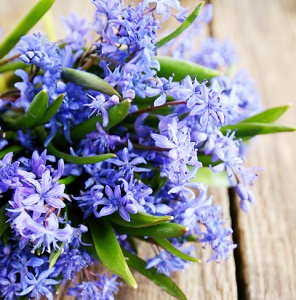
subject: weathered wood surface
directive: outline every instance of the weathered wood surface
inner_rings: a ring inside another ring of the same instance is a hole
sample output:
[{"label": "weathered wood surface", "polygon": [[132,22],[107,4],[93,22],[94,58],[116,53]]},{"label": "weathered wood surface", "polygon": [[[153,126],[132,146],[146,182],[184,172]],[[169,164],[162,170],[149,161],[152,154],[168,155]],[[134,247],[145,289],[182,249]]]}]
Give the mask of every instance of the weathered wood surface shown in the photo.
[{"label": "weathered wood surface", "polygon": [[[239,245],[238,253],[240,274],[238,282],[240,299],[292,299],[296,299],[296,253],[295,249],[296,201],[296,138],[295,134],[284,134],[259,138],[253,145],[247,162],[251,165],[256,165],[264,168],[254,189],[257,196],[257,203],[253,207],[250,214],[246,215],[236,208],[238,225]],[[279,121],[296,126],[296,77],[295,73],[296,61],[296,2],[292,0],[284,0],[280,1],[272,0],[256,1],[214,0],[215,12],[214,33],[219,37],[231,37],[237,48],[241,63],[255,79],[264,103],[266,107],[294,102],[294,107]]]},{"label": "weathered wood surface", "polygon": [[[250,166],[254,165],[264,168],[254,188],[258,201],[252,208],[250,214],[246,215],[238,209],[237,200],[232,200],[232,220],[236,233],[235,237],[240,245],[235,251],[236,277],[233,257],[225,264],[205,263],[192,265],[185,271],[174,277],[189,299],[248,299],[255,300],[268,299],[275,300],[279,299],[288,300],[296,299],[296,253],[295,249],[296,231],[296,162],[295,158],[296,148],[296,134],[282,134],[256,139],[251,147],[247,162]],[[240,62],[240,66],[247,70],[256,81],[263,100],[264,106],[268,107],[292,102],[296,103],[296,77],[294,69],[296,68],[296,2],[292,0],[263,0],[259,1],[213,0],[215,13],[213,27],[214,34],[220,38],[230,38],[236,46]],[[138,300],[171,299],[168,295],[140,275],[135,275],[140,287],[134,291],[124,286],[116,299],[127,300],[140,299]],[[34,1],[0,0],[0,24],[5,34],[11,26]],[[54,17],[67,15],[72,9],[85,16],[92,15],[92,5],[87,0],[57,0],[52,10]],[[229,215],[227,191],[213,191],[217,202],[223,202],[225,214]],[[279,121],[296,126],[296,111],[295,106]],[[198,254],[205,261],[208,255],[202,250]],[[147,251],[142,246],[144,258]],[[59,299],[67,299],[61,294]],[[185,1],[189,3],[198,1]]]}]

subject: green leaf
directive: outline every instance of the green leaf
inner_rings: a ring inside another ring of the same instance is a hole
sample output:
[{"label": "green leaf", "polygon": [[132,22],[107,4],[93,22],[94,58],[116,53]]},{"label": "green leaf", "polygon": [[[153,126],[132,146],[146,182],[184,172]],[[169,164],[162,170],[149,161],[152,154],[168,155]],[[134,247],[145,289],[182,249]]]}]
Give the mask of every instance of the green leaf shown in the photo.
[{"label": "green leaf", "polygon": [[161,47],[173,39],[177,37],[184,32],[187,28],[191,26],[191,25],[199,15],[200,11],[204,4],[204,2],[201,2],[194,10],[185,20],[177,29],[167,36],[159,41],[157,44],[159,48]]},{"label": "green leaf", "polygon": [[13,124],[11,124],[11,128],[14,129],[27,128],[31,128],[39,124],[42,119],[47,108],[48,102],[48,95],[46,91],[42,90],[35,96],[27,110],[23,118],[17,122]]},{"label": "green leaf", "polygon": [[182,291],[177,285],[177,284],[168,277],[166,275],[158,273],[156,268],[152,268],[146,269],[146,267],[147,263],[143,260],[137,256],[132,254],[126,250],[122,249],[124,255],[127,259],[127,264],[132,268],[152,281],[161,288],[169,294],[174,297],[180,300],[186,300],[186,297]]},{"label": "green leaf", "polygon": [[159,61],[160,65],[160,69],[157,73],[158,77],[164,76],[162,77],[169,78],[174,74],[174,81],[180,81],[184,79],[188,75],[193,79],[194,75],[200,83],[204,80],[208,80],[214,77],[221,75],[219,71],[208,68],[186,60],[176,59],[172,57],[166,56],[158,56],[154,58]]},{"label": "green leaf", "polygon": [[229,182],[227,176],[225,172],[221,172],[217,173],[213,172],[209,167],[201,167],[203,168],[199,168],[195,177],[189,181],[194,182],[200,182],[211,187],[229,187]]},{"label": "green leaf", "polygon": [[49,265],[48,269],[51,269],[55,264],[57,260],[62,252],[64,248],[64,241],[61,245],[59,250],[55,252],[56,251],[51,252],[49,258]]},{"label": "green leaf", "polygon": [[[56,149],[54,145],[50,142],[46,147],[51,154],[52,154],[57,158],[61,158],[65,161],[70,163],[79,164],[92,164],[103,161],[107,159],[116,157],[116,155],[111,153],[98,155],[88,156],[83,157],[79,156],[74,156],[63,152]],[[46,139],[46,132],[42,126],[38,126],[35,130],[38,136],[41,140],[43,143]]]},{"label": "green leaf", "polygon": [[13,145],[0,151],[0,159],[2,159],[6,154],[10,152],[17,153],[21,151],[22,151],[23,147],[18,145]]},{"label": "green leaf", "polygon": [[160,224],[159,224],[147,227],[137,228],[127,227],[121,226],[114,224],[114,228],[120,233],[129,235],[140,236],[158,237],[165,238],[173,238],[183,236],[188,230],[189,229],[181,225],[174,223],[162,223]]},{"label": "green leaf", "polygon": [[173,216],[154,216],[143,212],[139,212],[136,214],[130,214],[130,222],[128,222],[123,219],[122,218],[118,212],[116,212],[109,216],[108,217],[109,220],[114,223],[122,226],[135,228],[139,228],[153,226],[157,224],[173,220]]},{"label": "green leaf", "polygon": [[96,219],[92,218],[89,223],[95,249],[101,261],[105,266],[108,269],[113,273],[124,279],[129,286],[133,288],[137,288],[137,284],[126,262],[121,249],[118,242],[112,227],[110,223],[106,220],[102,219]]},{"label": "green leaf", "polygon": [[200,262],[200,260],[184,253],[178,249],[173,246],[167,239],[161,238],[153,238],[155,242],[161,246],[164,249],[174,255],[184,260],[190,261],[193,262]]},{"label": "green leaf", "polygon": [[236,131],[236,137],[245,140],[249,139],[257,135],[266,134],[276,133],[281,132],[291,132],[296,130],[296,128],[289,127],[281,125],[279,125],[271,123],[239,123],[237,124],[224,126],[219,130],[224,134],[226,134],[228,130],[232,131]]},{"label": "green leaf", "polygon": [[[125,119],[129,112],[130,108],[131,101],[129,100],[124,100],[117,105],[109,109],[108,114],[109,118],[109,122],[106,128],[105,126],[103,130],[107,130],[115,126]],[[102,116],[95,116],[81,123],[74,127],[71,131],[71,138],[73,142],[78,141],[85,137],[86,135],[87,134],[93,131],[96,131],[96,125],[98,121],[101,125],[102,123]]]},{"label": "green leaf", "polygon": [[64,94],[61,94],[48,106],[43,116],[41,122],[40,121],[38,125],[40,125],[48,123],[51,119],[58,111],[62,104],[64,98]]},{"label": "green leaf", "polygon": [[4,39],[0,45],[0,59],[4,57],[16,44],[20,39],[23,36],[36,24],[49,9],[53,3],[55,1],[53,0],[40,0],[40,1],[36,3],[36,4],[23,18],[9,35]]},{"label": "green leaf", "polygon": [[0,208],[0,238],[6,231],[7,229],[8,231],[9,226],[8,222],[7,224],[6,209],[6,205],[5,205]]},{"label": "green leaf", "polygon": [[74,182],[74,181],[77,177],[73,175],[70,175],[70,176],[63,178],[57,181],[61,184],[63,184],[67,185],[73,182]]},{"label": "green leaf", "polygon": [[111,96],[113,95],[117,95],[122,101],[122,98],[120,94],[110,85],[104,80],[97,76],[91,73],[86,72],[75,69],[69,68],[62,68],[62,78],[81,86],[86,89],[90,89],[98,91],[106,94]]},{"label": "green leaf", "polygon": [[70,163],[79,164],[92,164],[97,163],[103,161],[107,159],[116,157],[116,155],[111,153],[98,155],[88,156],[83,157],[79,156],[75,156],[62,152],[58,150],[50,143],[47,147],[48,151],[52,154],[57,158],[61,158],[65,161]]},{"label": "green leaf", "polygon": [[291,104],[287,104],[289,105],[275,107],[268,109],[262,112],[248,118],[240,122],[243,123],[272,123],[279,119],[291,106]]},{"label": "green leaf", "polygon": [[0,73],[4,73],[9,71],[13,71],[17,69],[24,69],[29,66],[28,65],[20,61],[12,61],[14,62],[3,64],[4,65],[0,65]]}]

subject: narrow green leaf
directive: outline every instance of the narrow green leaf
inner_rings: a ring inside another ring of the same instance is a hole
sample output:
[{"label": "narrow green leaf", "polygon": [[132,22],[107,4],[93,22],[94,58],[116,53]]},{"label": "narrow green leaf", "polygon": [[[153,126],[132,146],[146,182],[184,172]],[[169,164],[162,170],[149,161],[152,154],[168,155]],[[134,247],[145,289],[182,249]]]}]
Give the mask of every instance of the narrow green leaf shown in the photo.
[{"label": "narrow green leaf", "polygon": [[61,245],[59,250],[55,252],[56,251],[51,252],[49,258],[49,265],[48,269],[51,269],[55,264],[57,260],[62,252],[64,248],[64,241]]},{"label": "narrow green leaf", "polygon": [[70,176],[63,178],[57,181],[61,184],[63,184],[67,185],[73,182],[74,182],[74,181],[77,177],[73,175],[70,175]]},{"label": "narrow green leaf", "polygon": [[38,125],[40,125],[48,123],[51,119],[58,111],[62,104],[64,98],[64,94],[62,94],[52,102],[47,108],[43,116],[41,122],[40,121]]},{"label": "narrow green leaf", "polygon": [[212,78],[221,75],[219,71],[208,68],[186,60],[176,59],[172,57],[166,56],[158,56],[154,58],[159,61],[160,65],[160,69],[157,73],[158,77],[164,76],[162,77],[169,78],[174,74],[174,81],[180,81],[184,79],[188,74],[193,79],[195,75],[197,79],[200,82],[211,79]]},{"label": "narrow green leaf", "polygon": [[229,182],[227,176],[225,172],[221,172],[217,173],[213,172],[209,167],[201,167],[203,168],[199,168],[195,177],[189,181],[194,182],[200,182],[211,187],[229,187]]},{"label": "narrow green leaf", "polygon": [[0,73],[4,73],[9,71],[13,71],[17,69],[24,69],[29,66],[28,65],[20,61],[12,61],[14,62],[3,64],[5,65],[0,65]]},{"label": "narrow green leaf", "polygon": [[90,89],[98,91],[106,94],[111,96],[113,95],[117,95],[122,101],[122,98],[120,94],[110,85],[104,80],[97,76],[91,73],[86,72],[75,69],[69,68],[62,68],[62,78],[69,81],[81,86],[86,89]]},{"label": "narrow green leaf", "polygon": [[[107,130],[115,126],[120,123],[123,119],[125,119],[129,112],[130,108],[131,101],[129,100],[124,100],[117,105],[109,109],[108,113],[109,117],[109,122],[106,128],[105,126],[103,130]],[[93,131],[96,131],[96,125],[98,121],[101,125],[102,123],[102,116],[95,116],[81,123],[74,127],[71,131],[71,138],[73,142],[78,141],[85,137],[86,135],[87,134]]]},{"label": "narrow green leaf", "polygon": [[200,260],[184,253],[178,249],[173,246],[167,239],[161,238],[153,238],[157,244],[158,244],[164,249],[174,255],[184,260],[190,261],[193,262],[200,262]]},{"label": "narrow green leaf", "polygon": [[0,45],[0,59],[4,57],[16,44],[20,39],[23,36],[36,24],[49,9],[53,3],[55,1],[53,0],[41,0],[36,3],[36,4],[32,9],[28,11],[28,12],[23,18],[9,35],[4,39]]},{"label": "narrow green leaf", "polygon": [[114,228],[120,233],[125,234],[137,236],[162,237],[160,238],[173,238],[183,236],[188,230],[189,229],[181,225],[174,223],[161,223],[156,225],[147,227],[137,228],[127,227],[121,226],[114,224]]},{"label": "narrow green leaf", "polygon": [[111,153],[98,155],[88,156],[83,157],[79,156],[75,156],[62,152],[58,150],[50,143],[47,147],[48,151],[52,154],[57,158],[61,158],[65,161],[70,163],[79,164],[92,164],[97,163],[103,161],[107,159],[116,157],[116,155]]},{"label": "narrow green leaf", "polygon": [[191,242],[198,242],[198,238],[200,238],[196,235],[186,235],[185,237],[186,241]]},{"label": "narrow green leaf", "polygon": [[21,151],[22,151],[23,147],[18,145],[13,145],[0,151],[0,159],[2,159],[6,154],[10,152],[17,153]]},{"label": "narrow green leaf", "polygon": [[29,128],[31,128],[37,125],[42,119],[47,108],[48,102],[48,95],[46,91],[42,90],[35,96],[27,110],[23,118],[14,124],[11,124],[12,129]]},{"label": "narrow green leaf", "polygon": [[202,2],[198,4],[198,5],[194,10],[185,20],[177,29],[167,36],[161,39],[157,44],[159,48],[161,47],[173,39],[177,37],[184,32],[187,28],[191,26],[191,25],[199,15],[200,11],[204,4],[204,2]]},{"label": "narrow green leaf", "polygon": [[122,218],[118,212],[116,212],[109,216],[108,217],[109,220],[114,223],[122,226],[136,228],[140,228],[144,227],[153,226],[157,224],[173,220],[173,216],[154,216],[143,212],[139,212],[136,214],[130,214],[130,222],[128,222],[123,219]]},{"label": "narrow green leaf", "polygon": [[8,222],[7,224],[6,209],[6,205],[5,205],[0,208],[0,238],[6,231],[7,229],[8,231],[9,226]]},{"label": "narrow green leaf", "polygon": [[224,126],[219,130],[224,134],[226,134],[228,130],[232,131],[236,131],[236,137],[245,140],[249,139],[257,135],[266,134],[276,133],[281,132],[291,132],[296,130],[296,128],[289,127],[281,125],[279,125],[271,123],[239,123],[237,124]]},{"label": "narrow green leaf", "polygon": [[186,300],[186,297],[182,291],[175,282],[170,279],[170,278],[163,274],[158,273],[156,268],[152,268],[146,269],[146,262],[137,256],[132,254],[126,250],[122,249],[124,255],[127,259],[127,264],[132,268],[152,281],[161,288],[169,294],[174,297],[180,300]]},{"label": "narrow green leaf", "polygon": [[[48,149],[49,153],[53,154],[56,158],[61,158],[65,161],[70,163],[79,164],[92,164],[103,161],[107,159],[116,157],[116,155],[111,153],[99,155],[87,156],[86,157],[76,156],[71,155],[58,150],[55,147],[52,143],[49,143],[46,148]],[[38,136],[41,140],[43,143],[46,139],[46,132],[42,126],[38,126],[40,127],[35,128],[35,130]]]},{"label": "narrow green leaf", "polygon": [[291,104],[287,104],[289,105],[275,107],[268,109],[262,112],[248,118],[240,122],[243,123],[272,123],[279,119],[291,106]]},{"label": "narrow green leaf", "polygon": [[137,284],[126,262],[121,249],[118,242],[112,227],[110,223],[106,220],[102,219],[91,219],[89,223],[95,249],[101,261],[105,266],[105,267],[125,280],[127,284],[133,288],[137,288]]}]

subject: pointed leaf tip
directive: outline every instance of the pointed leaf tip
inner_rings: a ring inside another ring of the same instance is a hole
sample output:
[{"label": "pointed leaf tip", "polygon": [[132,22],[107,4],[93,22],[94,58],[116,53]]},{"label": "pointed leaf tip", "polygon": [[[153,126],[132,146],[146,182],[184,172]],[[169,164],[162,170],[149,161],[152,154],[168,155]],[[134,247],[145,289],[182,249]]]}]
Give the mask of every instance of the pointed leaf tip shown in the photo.
[{"label": "pointed leaf tip", "polygon": [[123,100],[121,96],[111,85],[101,78],[94,74],[79,70],[70,68],[62,68],[62,78],[69,81],[81,86],[86,89],[90,89],[98,91],[111,96],[116,95],[119,99]]},{"label": "pointed leaf tip", "polygon": [[199,3],[195,9],[193,11],[184,21],[178,28],[167,36],[162,39],[157,43],[158,47],[161,47],[173,39],[177,37],[184,32],[187,28],[191,26],[191,25],[199,15],[200,11],[204,4],[204,0],[203,2]]},{"label": "pointed leaf tip", "polygon": [[120,247],[112,227],[110,223],[105,219],[98,219],[92,218],[89,222],[90,229],[93,242],[96,252],[101,261],[105,266],[108,269],[113,273],[124,279],[129,286],[133,288],[137,288],[137,283],[132,274],[129,268],[126,260]]}]

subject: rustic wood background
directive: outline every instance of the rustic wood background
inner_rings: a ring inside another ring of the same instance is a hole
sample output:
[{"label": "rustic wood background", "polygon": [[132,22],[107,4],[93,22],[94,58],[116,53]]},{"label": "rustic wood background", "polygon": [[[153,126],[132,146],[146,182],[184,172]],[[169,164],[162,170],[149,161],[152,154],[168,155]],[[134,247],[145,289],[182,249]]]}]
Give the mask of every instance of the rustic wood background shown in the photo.
[{"label": "rustic wood background", "polygon": [[[173,276],[189,299],[212,300],[220,299],[283,300],[296,300],[296,159],[296,133],[261,137],[253,141],[246,164],[259,166],[264,168],[254,188],[258,200],[247,215],[238,209],[238,201],[228,190],[213,190],[217,204],[223,202],[225,214],[235,230],[234,239],[239,245],[227,262],[222,264],[210,263],[194,264],[182,273]],[[236,46],[241,66],[255,79],[265,107],[267,107],[296,102],[296,0],[213,0],[214,10],[213,34],[220,38],[230,38]],[[126,287],[122,288],[116,299],[125,300],[138,300],[173,299],[139,274],[135,274],[139,287],[136,291]],[[33,0],[0,0],[0,26],[5,34],[32,4]],[[92,15],[94,10],[89,1],[83,0],[57,0],[52,9],[52,16],[57,20],[59,16],[66,15],[73,10],[84,16]],[[279,121],[296,127],[296,110],[295,106]],[[180,1],[185,5],[194,6],[198,1]],[[197,253],[205,261],[208,254],[202,250]],[[59,33],[60,23],[56,22],[56,32]],[[66,299],[63,295],[59,299]]]}]

